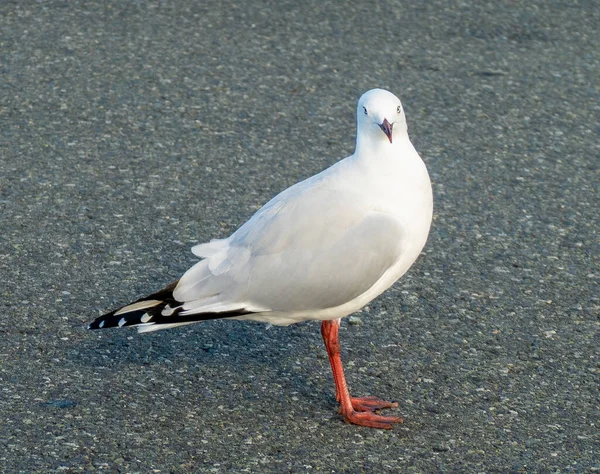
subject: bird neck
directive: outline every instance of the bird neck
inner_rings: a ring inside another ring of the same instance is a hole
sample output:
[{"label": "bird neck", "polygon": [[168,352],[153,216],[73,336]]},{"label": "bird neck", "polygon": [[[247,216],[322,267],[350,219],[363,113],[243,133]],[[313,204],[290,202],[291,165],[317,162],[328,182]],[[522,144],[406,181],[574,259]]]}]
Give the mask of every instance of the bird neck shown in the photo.
[{"label": "bird neck", "polygon": [[412,147],[407,133],[398,131],[393,136],[393,141],[391,144],[387,138],[387,137],[374,136],[371,134],[358,134],[357,136],[355,152],[355,156],[360,157],[371,157],[375,156],[388,157],[386,156],[392,157],[397,156],[400,152],[401,148],[406,146],[407,144]]}]

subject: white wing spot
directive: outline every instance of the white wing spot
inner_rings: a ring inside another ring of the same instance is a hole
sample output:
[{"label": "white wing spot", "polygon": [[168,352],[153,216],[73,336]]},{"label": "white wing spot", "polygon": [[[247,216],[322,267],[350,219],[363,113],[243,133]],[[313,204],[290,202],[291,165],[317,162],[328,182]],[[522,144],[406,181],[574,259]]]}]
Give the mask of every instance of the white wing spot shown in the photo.
[{"label": "white wing spot", "polygon": [[151,319],[151,315],[147,313],[145,313],[141,318],[141,322],[144,323],[146,323]]},{"label": "white wing spot", "polygon": [[161,312],[161,315],[164,316],[171,316],[173,313],[175,309],[170,307],[168,304],[167,306],[165,306]]},{"label": "white wing spot", "polygon": [[102,320],[99,324],[98,328],[99,326],[99,328],[103,328],[105,324],[105,320]]},{"label": "white wing spot", "polygon": [[119,322],[118,323],[118,327],[122,327],[126,322],[126,319],[125,318],[121,318]]}]

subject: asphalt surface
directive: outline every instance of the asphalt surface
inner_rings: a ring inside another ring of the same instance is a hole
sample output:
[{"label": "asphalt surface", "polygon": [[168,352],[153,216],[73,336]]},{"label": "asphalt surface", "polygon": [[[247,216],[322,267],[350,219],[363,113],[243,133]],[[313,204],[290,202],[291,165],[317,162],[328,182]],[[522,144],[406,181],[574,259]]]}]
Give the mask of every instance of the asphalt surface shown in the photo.
[{"label": "asphalt surface", "polygon": [[[0,471],[9,473],[78,472],[588,472],[600,470],[600,343],[599,260],[600,10],[596,1],[336,2],[216,2],[4,1],[0,6],[0,277]],[[428,165],[435,190],[435,221],[425,252],[405,278],[341,328],[343,356],[352,393],[397,399],[406,423],[390,432],[345,425],[337,414],[331,374],[316,322],[266,330],[261,324],[219,321],[146,335],[129,330],[90,332],[84,326],[98,315],[172,282],[195,260],[189,249],[195,243],[226,236],[275,193],[353,152],[355,102],[365,89],[384,86],[403,99],[412,140]]]}]

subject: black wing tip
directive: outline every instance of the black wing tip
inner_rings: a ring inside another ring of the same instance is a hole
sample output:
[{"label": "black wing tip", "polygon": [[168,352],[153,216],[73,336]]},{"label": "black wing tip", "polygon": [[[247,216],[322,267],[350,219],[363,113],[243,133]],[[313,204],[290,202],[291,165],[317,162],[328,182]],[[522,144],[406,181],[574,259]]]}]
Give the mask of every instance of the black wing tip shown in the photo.
[{"label": "black wing tip", "polygon": [[111,313],[101,316],[97,318],[93,321],[88,324],[87,327],[88,330],[97,330],[102,328],[104,326],[100,326],[100,324],[106,316],[107,316]]},{"label": "black wing tip", "polygon": [[[118,328],[131,326],[148,325],[155,325],[200,322],[208,320],[237,317],[254,313],[254,311],[250,311],[243,308],[236,310],[220,312],[212,312],[183,315],[180,314],[183,309],[183,303],[174,299],[173,292],[178,282],[177,280],[165,288],[113,311],[98,317],[87,326],[87,330],[94,330],[118,327]],[[156,305],[145,308],[120,312],[124,308],[148,300],[157,300],[162,301]],[[168,315],[162,313],[165,308],[170,310]]]},{"label": "black wing tip", "polygon": [[[161,312],[163,305],[158,305],[157,307],[116,315],[112,312],[98,318],[88,325],[87,329],[92,330],[127,327],[145,325],[156,325],[199,322],[211,320],[237,317],[255,313],[244,309],[222,312],[211,312],[188,315],[180,315],[181,308],[177,308],[170,316],[163,316]],[[141,319],[146,316],[146,320]]]},{"label": "black wing tip", "polygon": [[[99,317],[88,325],[88,329],[92,330],[114,328],[119,328],[131,326],[135,326],[148,323],[152,317],[153,311],[160,311],[164,307],[165,303],[161,303],[155,307],[139,310],[134,310],[130,312],[126,312],[121,314],[115,314],[118,310],[106,314]],[[151,316],[147,322],[143,320],[144,316]]]},{"label": "black wing tip", "polygon": [[110,316],[110,312],[109,314],[101,316],[92,322],[87,325],[87,329],[90,330],[96,330],[109,328],[118,326],[115,324],[111,325],[107,324],[107,316]]},{"label": "black wing tip", "polygon": [[[119,308],[115,310],[100,316],[86,326],[88,330],[94,330],[111,328],[116,327],[125,327],[135,325],[144,324],[142,317],[147,314],[151,315],[155,313],[159,313],[166,305],[173,303],[176,305],[182,304],[173,299],[173,291],[180,280],[176,280],[164,288],[158,291]],[[125,307],[147,300],[160,300],[163,302],[152,307],[141,310],[135,310],[117,315],[115,314]]]}]

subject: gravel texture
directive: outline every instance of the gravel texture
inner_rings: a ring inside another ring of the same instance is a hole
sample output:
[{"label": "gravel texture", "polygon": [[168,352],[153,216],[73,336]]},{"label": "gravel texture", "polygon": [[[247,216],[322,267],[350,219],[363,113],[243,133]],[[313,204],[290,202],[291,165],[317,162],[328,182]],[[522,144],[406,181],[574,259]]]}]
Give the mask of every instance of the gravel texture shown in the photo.
[{"label": "gravel texture", "polygon": [[[64,472],[174,473],[179,472],[591,472],[600,470],[600,341],[599,260],[600,10],[596,1],[336,2],[259,1],[255,2],[109,1],[3,1],[0,6],[0,275],[2,280],[0,308],[0,471],[9,473]],[[84,327],[93,317],[173,281],[195,260],[189,249],[194,243],[226,236],[275,193],[353,152],[355,103],[362,92],[373,87],[386,87],[403,98],[412,139],[428,165],[435,189],[435,220],[426,251],[404,279],[341,328],[343,355],[352,392],[398,399],[405,423],[389,433],[347,425],[337,415],[331,374],[316,322],[266,330],[264,325],[219,321],[141,336],[130,330],[88,332]]]}]

